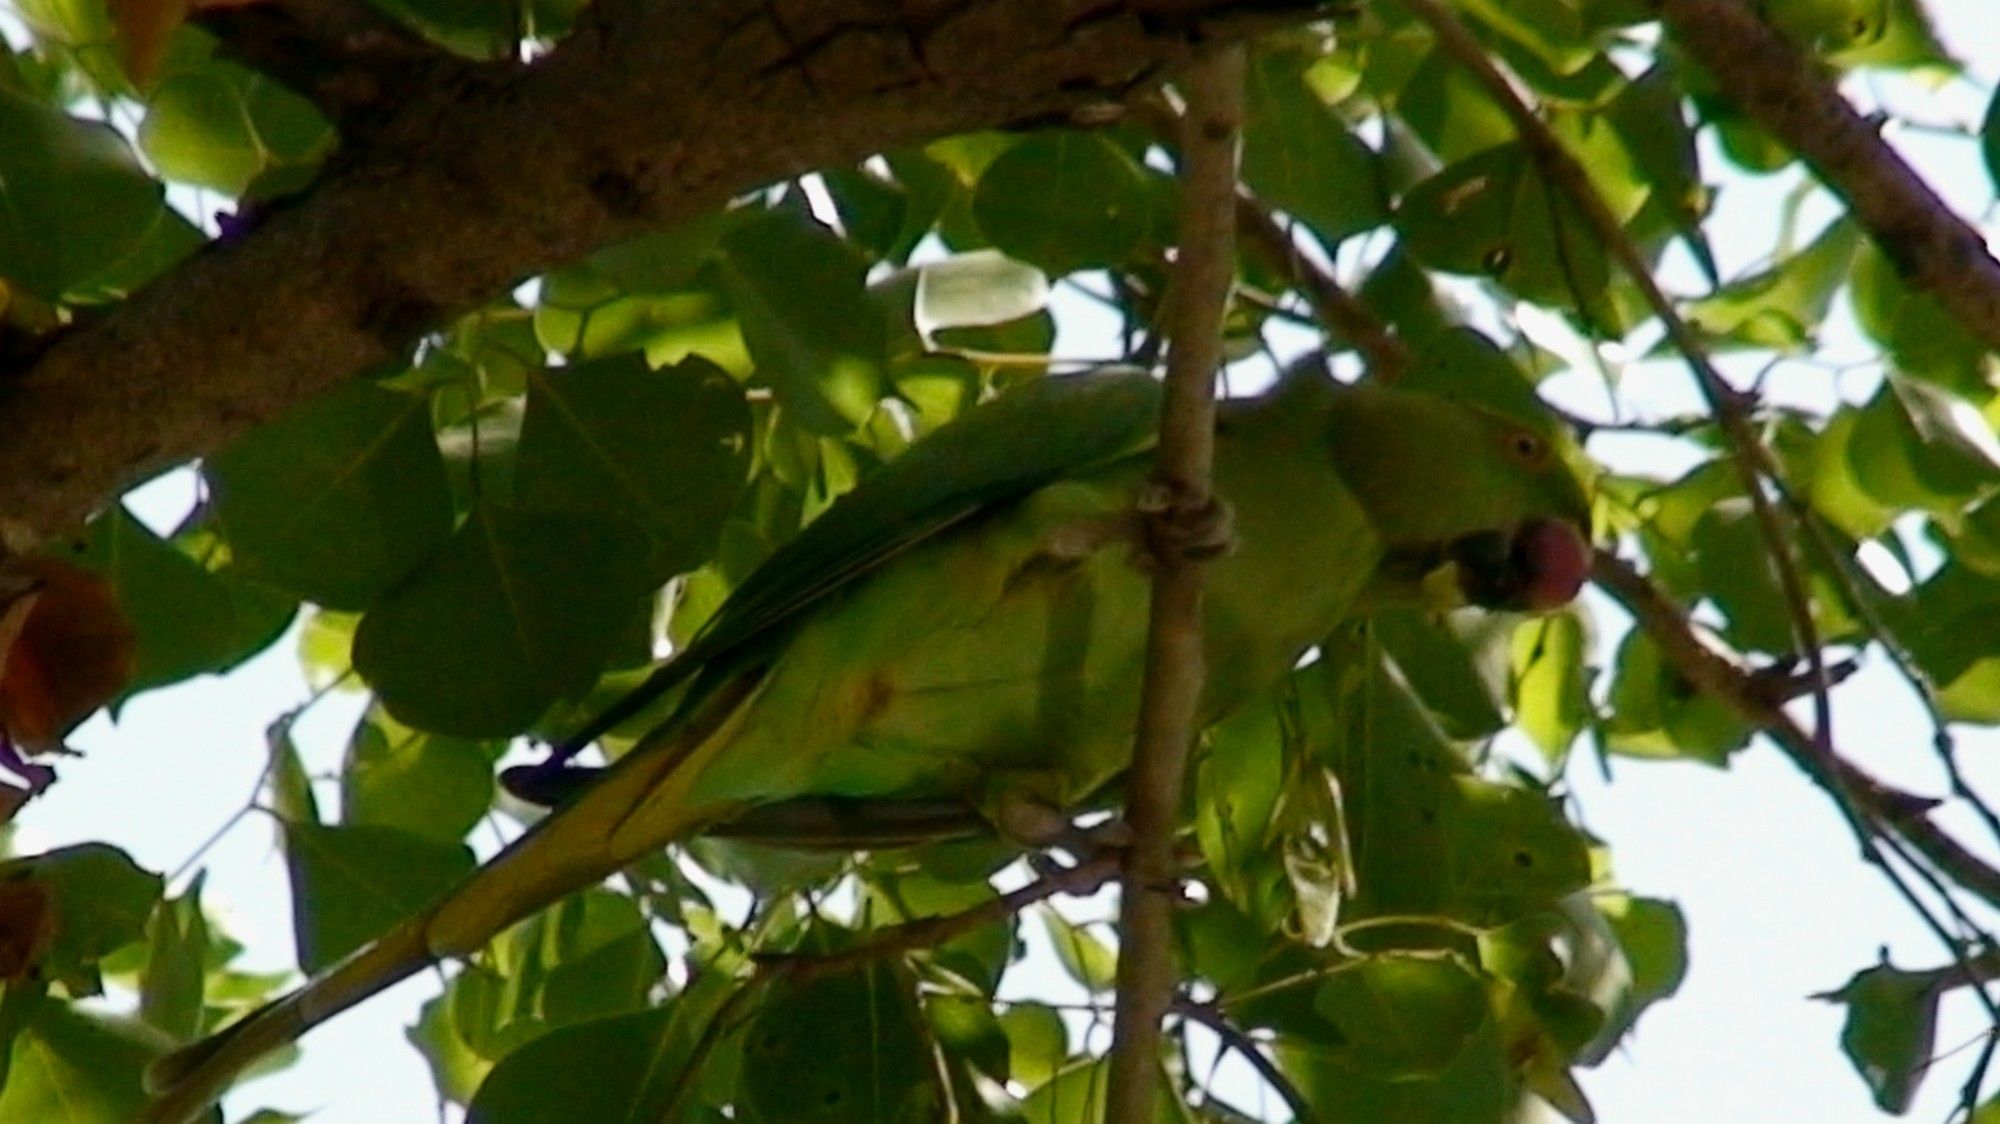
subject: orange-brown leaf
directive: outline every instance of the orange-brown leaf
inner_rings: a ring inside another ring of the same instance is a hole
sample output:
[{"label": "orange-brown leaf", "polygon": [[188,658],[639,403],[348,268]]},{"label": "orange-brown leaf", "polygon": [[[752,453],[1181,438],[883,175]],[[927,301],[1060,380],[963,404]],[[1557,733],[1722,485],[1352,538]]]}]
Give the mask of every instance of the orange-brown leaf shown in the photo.
[{"label": "orange-brown leaf", "polygon": [[31,879],[0,882],[0,982],[24,979],[44,955],[56,932],[56,919],[47,887]]},{"label": "orange-brown leaf", "polygon": [[109,583],[97,574],[51,557],[21,561],[18,569],[34,582],[32,592],[12,603],[0,618],[0,729],[24,752],[56,749],[69,728],[117,696],[134,675],[136,636]]}]

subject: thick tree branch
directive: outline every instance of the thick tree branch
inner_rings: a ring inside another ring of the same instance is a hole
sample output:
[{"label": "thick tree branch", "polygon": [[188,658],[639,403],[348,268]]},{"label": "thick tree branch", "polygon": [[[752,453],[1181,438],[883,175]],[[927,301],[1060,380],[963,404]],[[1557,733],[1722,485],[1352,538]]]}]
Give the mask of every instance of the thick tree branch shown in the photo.
[{"label": "thick tree branch", "polygon": [[1181,210],[1166,327],[1170,345],[1154,482],[1164,501],[1153,517],[1158,568],[1154,575],[1138,732],[1127,790],[1126,819],[1132,832],[1122,879],[1117,998],[1107,1090],[1107,1120],[1151,1120],[1159,1089],[1161,1026],[1178,983],[1171,918],[1179,900],[1175,836],[1180,816],[1182,791],[1203,685],[1201,562],[1190,550],[1174,548],[1173,539],[1223,510],[1210,490],[1217,376],[1223,361],[1223,320],[1235,274],[1234,234],[1238,152],[1243,118],[1244,53],[1240,47],[1221,48],[1191,68],[1181,150]]},{"label": "thick tree branch", "polygon": [[2000,350],[2000,267],[1977,230],[1953,212],[1880,135],[1879,126],[1844,100],[1828,73],[1741,0],[1653,0],[1676,41],[1713,76],[1725,94],[1759,124],[1798,153],[1830,188],[1839,194],[1908,283],[1935,298],[1990,349]]},{"label": "thick tree branch", "polygon": [[56,341],[30,366],[0,381],[0,538],[13,546],[66,532],[146,475],[214,450],[242,432],[358,372],[402,358],[415,339],[535,273],[658,225],[695,214],[772,180],[958,131],[1064,120],[1119,100],[1187,60],[1194,43],[1239,36],[1320,10],[1306,0],[976,0],[886,7],[872,0],[805,0],[748,5],[741,0],[601,0],[567,41],[537,64],[412,89],[319,186],[269,214],[243,236],[210,246],[123,304]]}]

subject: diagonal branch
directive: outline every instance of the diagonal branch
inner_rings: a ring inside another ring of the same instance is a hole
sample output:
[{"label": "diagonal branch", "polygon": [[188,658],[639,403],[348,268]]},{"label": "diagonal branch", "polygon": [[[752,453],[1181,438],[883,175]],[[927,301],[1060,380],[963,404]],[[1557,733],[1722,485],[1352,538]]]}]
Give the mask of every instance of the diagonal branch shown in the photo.
[{"label": "diagonal branch", "polygon": [[1741,0],[1653,0],[1676,41],[1713,76],[1725,94],[1761,126],[1794,150],[1845,203],[1908,283],[1935,298],[1990,349],[2000,350],[2000,267],[1979,232],[1956,214],[1880,135],[1879,123],[1861,114],[1843,98],[1825,70]]},{"label": "diagonal branch", "polygon": [[1237,233],[1248,249],[1266,267],[1290,280],[1305,296],[1318,323],[1353,346],[1365,360],[1370,374],[1384,383],[1397,381],[1412,364],[1410,349],[1371,308],[1340,285],[1329,272],[1307,258],[1267,206],[1254,197],[1239,195],[1237,206]]},{"label": "diagonal branch", "polygon": [[788,954],[758,958],[759,974],[802,983],[848,972],[882,958],[936,947],[954,938],[1014,916],[1035,903],[1060,895],[1088,895],[1097,892],[1117,871],[1121,858],[1114,852],[1106,851],[1080,859],[1074,866],[1052,868],[1027,885],[954,913],[923,917],[870,932],[855,946],[834,952],[809,955]]},{"label": "diagonal branch", "polygon": [[1695,382],[1726,437],[1731,462],[1748,500],[1772,562],[1800,652],[1812,672],[1816,739],[1829,750],[1832,744],[1830,682],[1794,539],[1762,481],[1766,474],[1782,488],[1782,480],[1751,420],[1748,399],[1728,384],[1710,360],[1706,344],[1680,314],[1652,274],[1651,267],[1598,190],[1585,167],[1520,94],[1514,84],[1462,23],[1436,0],[1402,0],[1436,35],[1440,47],[1484,88],[1510,120],[1528,156],[1549,185],[1572,201],[1608,254],[1632,280],[1694,375]]},{"label": "diagonal branch", "polygon": [[1809,775],[1844,792],[1867,822],[1894,833],[1951,880],[1993,905],[2000,906],[2000,870],[1976,856],[1927,817],[1938,802],[1887,785],[1819,743],[1798,724],[1752,672],[1715,643],[1697,634],[1678,605],[1623,559],[1600,550],[1592,570],[1596,583],[1629,611],[1675,669],[1693,687],[1725,703],[1743,719],[1770,736],[1773,742]]},{"label": "diagonal branch", "polygon": [[361,146],[306,195],[277,206],[242,236],[209,246],[128,300],[62,336],[26,365],[0,374],[0,541],[14,547],[65,533],[145,476],[204,454],[299,402],[365,370],[404,359],[416,339],[534,274],[605,245],[701,212],[774,180],[965,130],[1068,120],[1118,102],[1189,60],[1193,43],[1235,38],[1319,12],[1313,0],[964,0],[898,16],[872,0],[747,4],[740,0],[601,0],[557,49],[528,67],[477,68],[478,82],[440,81],[404,91]]}]

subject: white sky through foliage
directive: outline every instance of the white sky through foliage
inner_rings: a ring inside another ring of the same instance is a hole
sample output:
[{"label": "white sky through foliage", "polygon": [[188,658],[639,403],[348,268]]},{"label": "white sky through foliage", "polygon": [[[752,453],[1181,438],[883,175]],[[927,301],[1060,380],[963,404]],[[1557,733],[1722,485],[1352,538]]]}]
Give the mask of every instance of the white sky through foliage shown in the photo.
[{"label": "white sky through foliage", "polygon": [[[1582,746],[1568,774],[1586,825],[1609,842],[1620,882],[1636,893],[1679,900],[1691,923],[1691,975],[1679,995],[1651,1010],[1615,1056],[1578,1076],[1605,1124],[1881,1121],[1838,1046],[1842,1009],[1809,999],[1873,962],[1883,946],[1900,967],[1938,966],[1947,956],[1878,875],[1858,859],[1853,841],[1827,799],[1775,750],[1759,745],[1737,756],[1727,773],[1694,764],[1614,760],[1608,781]],[[114,723],[96,718],[73,740],[88,756],[62,766],[62,782],[20,818],[17,851],[102,838],[125,848],[145,867],[170,872],[247,801],[264,759],[264,725],[308,696],[291,643],[282,642],[224,678],[204,678],[135,699]],[[234,1120],[263,1105],[313,1113],[314,1124],[364,1124],[439,1119],[435,1092],[421,1057],[402,1037],[438,977],[425,974],[315,1030],[293,1068],[242,1087],[227,1102]],[[254,811],[205,852],[206,902],[251,949],[246,967],[277,970],[292,966],[289,885],[269,819]],[[1837,744],[1867,770],[1919,792],[1944,792],[1920,709],[1879,658],[1835,694]],[[2000,1],[1929,0],[1948,47],[1969,63],[1971,80],[1931,93],[1899,81],[1869,79],[1850,90],[1925,123],[1976,124],[2000,63]],[[1724,209],[1709,231],[1729,277],[1771,251],[1778,208],[1798,180],[1796,171],[1749,182],[1711,148],[1704,151],[1705,176],[1721,187]],[[1896,143],[1963,215],[1986,221],[1995,190],[1972,143],[1919,128],[1894,132]],[[1937,1041],[1941,1051],[1968,1048],[1937,1063],[1908,1119],[1933,1123],[1947,1117],[1986,1022],[1967,994],[1947,998]],[[1786,364],[1769,376],[1772,397],[1812,409],[1865,394],[1879,374]],[[363,700],[350,693],[322,701],[294,730],[311,768],[331,777]],[[1663,361],[1628,368],[1622,392],[1648,416],[1663,417],[1699,408],[1684,368]],[[1962,730],[1959,743],[1975,785],[2000,794],[2000,731]],[[1592,447],[1623,465],[1672,472],[1688,462],[1656,440],[1633,438]],[[186,477],[171,477],[144,490],[143,509],[170,523],[190,500]],[[1567,406],[1601,416],[1603,396],[1592,377],[1562,376],[1553,386]],[[1234,1070],[1225,1087],[1240,1107],[1283,1112]],[[1868,354],[1847,324],[1828,328],[1836,359]],[[1051,968],[1034,973],[1033,987],[1077,1001],[1082,994]],[[1593,595],[1603,641],[1615,638],[1619,615]],[[1834,211],[1809,208],[1804,237]],[[1040,947],[1040,925],[1025,917],[1023,931]],[[488,851],[497,837],[481,827],[474,841]],[[1692,273],[1668,278],[1694,293]]]}]

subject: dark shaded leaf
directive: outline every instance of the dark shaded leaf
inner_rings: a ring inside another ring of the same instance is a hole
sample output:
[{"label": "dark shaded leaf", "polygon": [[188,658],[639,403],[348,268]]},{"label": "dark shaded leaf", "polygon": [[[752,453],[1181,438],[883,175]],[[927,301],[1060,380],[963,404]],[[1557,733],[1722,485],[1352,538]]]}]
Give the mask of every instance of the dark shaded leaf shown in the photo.
[{"label": "dark shaded leaf", "polygon": [[617,640],[619,627],[637,611],[651,583],[645,538],[629,524],[586,517],[482,508],[466,521],[447,545],[371,610],[355,633],[354,664],[398,719],[417,728],[464,737],[499,737],[523,730],[559,698],[580,695],[597,677]]},{"label": "dark shaded leaf", "polygon": [[363,610],[440,548],[451,532],[451,501],[426,399],[353,380],[256,429],[206,462],[218,520],[242,571],[331,608]]},{"label": "dark shaded leaf", "polygon": [[332,826],[287,822],[284,826],[285,850],[292,883],[294,928],[299,966],[308,973],[319,971],[426,906],[470,872],[475,865],[471,851],[462,845],[437,841],[396,829],[367,826]]}]

